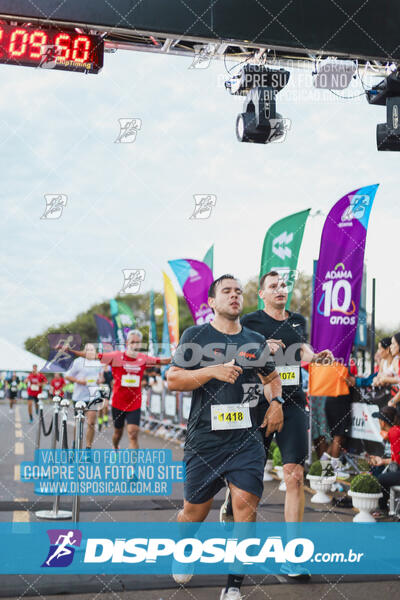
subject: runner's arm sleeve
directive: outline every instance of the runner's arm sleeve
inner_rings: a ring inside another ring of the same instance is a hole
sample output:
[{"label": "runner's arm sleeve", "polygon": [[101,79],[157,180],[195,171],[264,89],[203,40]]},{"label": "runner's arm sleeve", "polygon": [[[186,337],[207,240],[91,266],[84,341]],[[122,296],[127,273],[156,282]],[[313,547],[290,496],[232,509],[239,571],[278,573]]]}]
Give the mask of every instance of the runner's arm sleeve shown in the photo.
[{"label": "runner's arm sleeve", "polygon": [[146,356],[146,367],[148,366],[161,365],[162,363],[162,359],[159,357]]},{"label": "runner's arm sleeve", "polygon": [[167,380],[169,391],[193,391],[208,382],[211,378],[209,367],[203,366],[201,364],[203,352],[203,347],[199,341],[199,327],[194,326],[184,331],[181,338],[177,349],[173,357],[171,367],[167,372]]},{"label": "runner's arm sleeve", "polygon": [[111,352],[103,353],[98,353],[97,356],[98,359],[102,364],[118,366],[114,363],[116,363],[119,356],[120,356],[120,352],[116,351]]}]

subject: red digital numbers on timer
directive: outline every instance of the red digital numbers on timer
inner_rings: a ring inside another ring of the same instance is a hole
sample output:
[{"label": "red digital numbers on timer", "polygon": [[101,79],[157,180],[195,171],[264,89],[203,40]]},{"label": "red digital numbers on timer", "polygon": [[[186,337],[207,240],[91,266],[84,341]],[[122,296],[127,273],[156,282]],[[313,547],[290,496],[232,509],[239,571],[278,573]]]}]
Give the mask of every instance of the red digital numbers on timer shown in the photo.
[{"label": "red digital numbers on timer", "polygon": [[[90,61],[90,52],[92,43],[90,38],[84,35],[80,35],[75,37],[65,32],[57,34],[52,41],[43,30],[37,30],[25,29],[20,27],[13,30],[9,38],[7,52],[10,58],[19,59],[40,59],[43,53],[43,47],[47,45],[54,45],[57,49],[56,54],[58,61],[72,61],[76,63],[82,64]],[[4,49],[5,40],[4,31],[0,26],[0,42]]]}]

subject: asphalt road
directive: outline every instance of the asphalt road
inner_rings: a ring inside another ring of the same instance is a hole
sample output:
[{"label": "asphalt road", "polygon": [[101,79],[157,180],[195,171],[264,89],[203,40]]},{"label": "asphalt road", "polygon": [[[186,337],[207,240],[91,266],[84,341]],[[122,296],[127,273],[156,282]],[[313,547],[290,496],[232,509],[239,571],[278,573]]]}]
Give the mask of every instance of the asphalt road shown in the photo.
[{"label": "asphalt road", "polygon": [[[93,576],[39,575],[0,575],[0,597],[27,598],[34,596],[49,599],[56,595],[58,600],[67,595],[69,600],[105,600],[109,598],[116,600],[205,600],[218,599],[225,582],[225,576],[195,576],[186,588],[177,586],[169,576],[139,575],[132,576],[100,575]],[[26,405],[20,402],[15,411],[11,414],[4,400],[0,405],[0,520],[4,522],[24,522],[28,524],[39,520],[34,513],[38,510],[51,507],[52,499],[34,495],[33,484],[21,482],[19,478],[19,465],[21,461],[33,459],[38,422],[36,417],[33,425],[29,423]],[[399,578],[394,576],[313,576],[311,582],[301,584],[279,575],[247,576],[243,590],[246,600],[284,599],[289,600],[376,600],[391,600],[399,596]],[[81,501],[80,522],[126,522],[162,522],[175,521],[182,504],[182,484],[176,483],[170,497],[84,497]],[[259,521],[283,521],[284,493],[278,491],[278,481],[266,482],[259,510]],[[338,509],[328,505],[318,506],[310,503],[311,493],[306,493],[305,521],[350,522],[354,514],[352,509]],[[140,442],[141,448],[171,448],[175,460],[181,460],[183,452],[180,445],[142,432]],[[96,434],[94,448],[111,448],[111,427]],[[216,498],[208,520],[217,522],[219,508],[224,496],[222,490]],[[73,431],[72,410],[68,425],[69,442],[71,447]],[[63,498],[61,508],[71,509],[71,498]],[[45,407],[45,419],[47,427],[51,416],[51,407]],[[50,437],[42,438],[41,448],[49,447]],[[121,448],[128,447],[128,439],[124,438]]]}]

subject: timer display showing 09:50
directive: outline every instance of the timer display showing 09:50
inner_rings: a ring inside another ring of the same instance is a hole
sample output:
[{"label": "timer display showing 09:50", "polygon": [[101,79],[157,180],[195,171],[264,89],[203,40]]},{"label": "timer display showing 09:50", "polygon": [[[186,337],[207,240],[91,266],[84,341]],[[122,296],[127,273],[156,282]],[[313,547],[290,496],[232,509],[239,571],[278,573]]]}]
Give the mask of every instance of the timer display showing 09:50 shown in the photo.
[{"label": "timer display showing 09:50", "polygon": [[100,36],[88,35],[72,31],[49,28],[45,29],[33,28],[29,26],[8,26],[0,23],[0,63],[47,68],[49,69],[68,70],[93,73],[98,73],[103,65],[103,41]]}]

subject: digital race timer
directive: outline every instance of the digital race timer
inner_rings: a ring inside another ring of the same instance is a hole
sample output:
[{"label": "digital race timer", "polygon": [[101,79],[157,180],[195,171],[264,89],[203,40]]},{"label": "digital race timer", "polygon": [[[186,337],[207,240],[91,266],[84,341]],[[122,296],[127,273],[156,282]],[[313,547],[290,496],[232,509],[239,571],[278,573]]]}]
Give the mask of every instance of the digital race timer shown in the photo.
[{"label": "digital race timer", "polygon": [[23,25],[11,26],[0,23],[0,63],[63,70],[67,70],[91,73],[98,73],[103,66],[104,44],[100,36],[83,34],[75,31],[57,28],[40,28],[29,25]]}]

